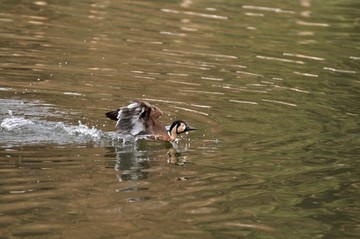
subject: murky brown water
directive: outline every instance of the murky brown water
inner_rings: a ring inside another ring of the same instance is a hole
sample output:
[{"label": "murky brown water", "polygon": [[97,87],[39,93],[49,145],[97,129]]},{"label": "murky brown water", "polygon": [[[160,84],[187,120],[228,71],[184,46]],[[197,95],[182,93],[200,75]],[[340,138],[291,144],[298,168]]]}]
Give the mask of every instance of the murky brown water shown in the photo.
[{"label": "murky brown water", "polygon": [[[360,134],[359,119],[360,102],[359,7],[357,1],[224,1],[1,1],[0,16],[0,228],[0,238],[301,238],[358,238],[360,234],[359,175]],[[185,119],[200,130],[185,136],[177,146],[177,154],[166,144],[149,142],[123,143],[114,132],[114,123],[104,117],[104,113],[139,98],[157,105],[164,111],[163,122],[169,124],[175,119]]]}]

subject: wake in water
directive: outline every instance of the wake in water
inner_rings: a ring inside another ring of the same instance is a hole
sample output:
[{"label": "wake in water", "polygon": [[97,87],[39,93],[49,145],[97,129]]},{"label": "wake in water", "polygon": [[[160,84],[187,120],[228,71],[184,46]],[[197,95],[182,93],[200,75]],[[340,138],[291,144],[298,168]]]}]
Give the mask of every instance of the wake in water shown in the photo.
[{"label": "wake in water", "polygon": [[[61,115],[64,118],[66,118],[66,112],[60,112],[52,105],[43,103],[39,101],[23,101],[11,99],[0,99],[0,148],[29,145],[52,144],[62,145],[71,144],[82,144],[91,143],[97,146],[111,144],[115,141],[119,141],[118,137],[115,132],[104,132],[94,127],[89,127],[83,124],[79,121],[79,125],[68,125],[62,122],[56,122],[45,120],[47,118]],[[23,116],[17,116],[13,115],[13,110],[16,112],[21,112]]]},{"label": "wake in water", "polygon": [[67,125],[62,122],[55,122],[33,119],[31,120],[20,117],[9,116],[11,117],[3,119],[0,125],[1,129],[0,142],[9,146],[21,145],[44,144],[42,143],[51,144],[57,144],[61,145],[74,143],[78,144],[91,143],[99,144],[104,143],[109,140],[116,140],[115,133],[110,132],[108,133],[104,132],[93,127],[91,128],[83,124],[79,120],[79,124],[75,126]]},{"label": "wake in water", "polygon": [[[68,145],[73,144],[77,145],[90,144],[94,146],[124,146],[137,147],[139,141],[143,141],[143,139],[147,139],[147,135],[135,136],[121,134],[117,131],[105,132],[95,127],[92,127],[82,124],[79,120],[78,125],[69,125],[63,122],[57,122],[45,120],[50,116],[58,116],[64,114],[62,118],[66,118],[66,113],[57,111],[52,105],[46,104],[41,104],[41,102],[24,102],[16,100],[0,100],[0,148],[9,148],[18,146],[50,144],[61,145]],[[187,151],[187,144],[181,145],[177,141],[171,146],[179,151]],[[17,116],[13,115],[12,108],[17,112],[21,112],[26,116]],[[56,114],[52,113],[54,110]]]},{"label": "wake in water", "polygon": [[[34,119],[30,120],[22,117],[15,117],[10,114],[7,118],[3,119],[0,125],[0,147],[8,147],[26,145],[53,144],[61,145],[72,144],[80,144],[91,143],[95,146],[133,145],[137,143],[140,140],[146,140],[148,135],[139,136],[135,137],[130,135],[124,135],[117,132],[105,132],[94,127],[89,127],[83,124],[79,120],[78,125],[67,125],[62,122],[54,122],[43,120]],[[178,148],[178,139],[171,145],[175,148]]]},{"label": "wake in water", "polygon": [[[68,125],[62,122],[57,122],[35,119],[26,119],[22,117],[17,117],[9,115],[9,117],[3,119],[0,125],[0,148],[27,145],[52,144],[62,145],[73,144],[82,144],[91,143],[97,146],[134,145],[140,140],[147,140],[147,135],[133,137],[135,136],[121,134],[115,131],[113,132],[105,132],[94,127],[89,127],[83,124],[79,120],[78,125]],[[178,140],[171,144],[175,148],[181,151],[185,149],[180,150],[179,147]]]}]

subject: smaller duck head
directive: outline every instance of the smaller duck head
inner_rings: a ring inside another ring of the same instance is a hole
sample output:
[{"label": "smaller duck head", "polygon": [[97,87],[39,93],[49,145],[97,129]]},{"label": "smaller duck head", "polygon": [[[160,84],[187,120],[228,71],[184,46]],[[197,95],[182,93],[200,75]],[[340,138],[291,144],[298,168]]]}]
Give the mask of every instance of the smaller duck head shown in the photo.
[{"label": "smaller duck head", "polygon": [[175,140],[178,136],[179,134],[190,131],[194,130],[198,130],[197,129],[188,125],[185,121],[181,120],[175,120],[170,127],[168,133],[169,131],[169,135],[171,139],[171,140]]}]

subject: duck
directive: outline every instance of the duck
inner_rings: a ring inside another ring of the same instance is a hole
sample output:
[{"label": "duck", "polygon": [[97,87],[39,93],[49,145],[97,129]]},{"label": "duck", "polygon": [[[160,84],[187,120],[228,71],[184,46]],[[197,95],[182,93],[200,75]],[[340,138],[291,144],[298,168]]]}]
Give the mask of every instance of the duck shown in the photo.
[{"label": "duck", "polygon": [[197,130],[196,128],[192,127],[186,122],[183,120],[176,120],[169,126],[165,126],[160,122],[160,118],[163,114],[162,110],[156,106],[150,104],[149,102],[140,100],[133,100],[127,105],[119,108],[113,111],[110,111],[105,114],[107,118],[117,121],[116,126],[119,130],[121,134],[136,136],[146,136],[146,139],[162,141],[169,142],[173,142],[177,139],[180,134],[190,131]]}]

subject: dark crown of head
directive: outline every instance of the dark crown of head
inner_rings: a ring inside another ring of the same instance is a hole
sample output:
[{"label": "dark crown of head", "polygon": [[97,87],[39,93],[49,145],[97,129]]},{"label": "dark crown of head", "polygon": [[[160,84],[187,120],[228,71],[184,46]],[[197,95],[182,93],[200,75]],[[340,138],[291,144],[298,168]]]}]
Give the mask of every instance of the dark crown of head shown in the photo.
[{"label": "dark crown of head", "polygon": [[179,127],[181,124],[182,123],[186,125],[187,125],[186,122],[185,122],[181,120],[177,120],[173,122],[170,127],[169,130],[170,131],[175,127]]}]

